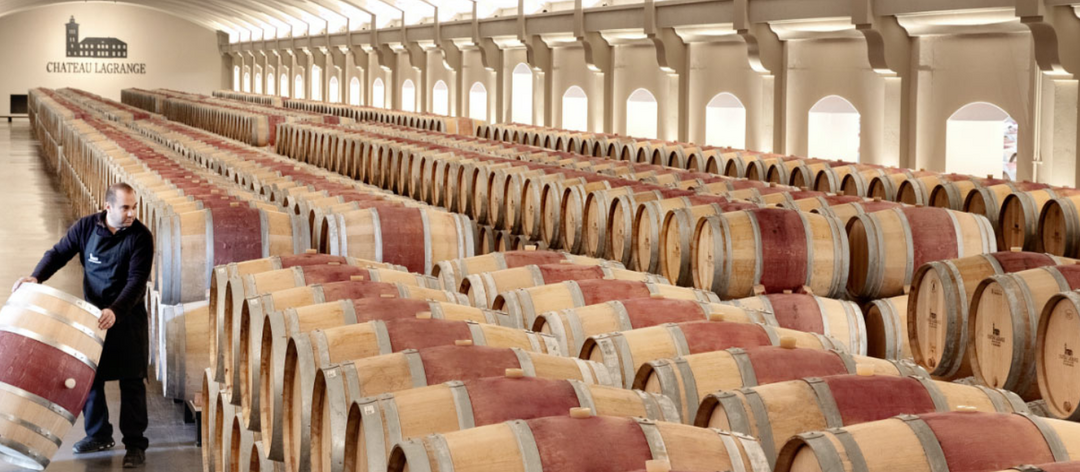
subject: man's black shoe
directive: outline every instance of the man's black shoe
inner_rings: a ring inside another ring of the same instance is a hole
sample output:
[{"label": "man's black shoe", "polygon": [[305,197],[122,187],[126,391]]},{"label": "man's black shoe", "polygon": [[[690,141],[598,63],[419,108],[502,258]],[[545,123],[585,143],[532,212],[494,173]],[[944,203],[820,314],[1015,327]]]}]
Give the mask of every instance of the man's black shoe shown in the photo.
[{"label": "man's black shoe", "polygon": [[128,449],[123,461],[123,468],[135,468],[141,466],[145,463],[145,452],[140,449]]},{"label": "man's black shoe", "polygon": [[91,437],[86,437],[76,443],[73,447],[73,452],[77,454],[97,452],[107,450],[115,446],[114,440],[110,438],[102,440]]}]

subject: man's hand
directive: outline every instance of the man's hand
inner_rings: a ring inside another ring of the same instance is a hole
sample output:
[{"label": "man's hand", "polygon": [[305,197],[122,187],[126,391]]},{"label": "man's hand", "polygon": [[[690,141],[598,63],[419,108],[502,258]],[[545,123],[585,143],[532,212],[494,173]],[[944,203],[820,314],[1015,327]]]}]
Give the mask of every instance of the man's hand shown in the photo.
[{"label": "man's hand", "polygon": [[115,324],[116,318],[115,313],[111,309],[107,308],[102,310],[102,314],[99,320],[99,328],[105,330],[109,329]]},{"label": "man's hand", "polygon": [[14,284],[12,288],[12,292],[14,292],[24,283],[38,283],[38,279],[29,275],[28,277],[23,277],[17,280]]}]

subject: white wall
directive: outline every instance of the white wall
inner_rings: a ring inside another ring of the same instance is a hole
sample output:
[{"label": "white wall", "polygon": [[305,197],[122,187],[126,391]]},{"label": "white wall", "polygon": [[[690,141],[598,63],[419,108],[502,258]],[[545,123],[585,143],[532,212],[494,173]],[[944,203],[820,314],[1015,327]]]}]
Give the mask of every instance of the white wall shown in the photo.
[{"label": "white wall", "polygon": [[[203,93],[229,87],[222,79],[232,74],[223,74],[222,61],[218,51],[216,32],[178,17],[145,8],[111,3],[67,3],[39,8],[0,17],[0,87],[0,116],[9,114],[10,94],[26,94],[29,89],[37,87],[59,88],[74,87],[117,100],[123,87],[167,88]],[[128,58],[67,58],[65,25],[73,15],[79,26],[80,39],[91,37],[115,37],[128,44]],[[46,73],[48,62],[127,63],[146,63],[146,75],[93,73],[89,74],[61,73]]]}]

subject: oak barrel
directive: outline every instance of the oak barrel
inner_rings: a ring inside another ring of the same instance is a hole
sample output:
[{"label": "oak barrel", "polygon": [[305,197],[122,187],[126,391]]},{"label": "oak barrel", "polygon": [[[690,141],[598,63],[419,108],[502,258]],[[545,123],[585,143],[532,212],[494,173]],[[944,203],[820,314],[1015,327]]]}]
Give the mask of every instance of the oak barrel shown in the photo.
[{"label": "oak barrel", "polygon": [[574,255],[566,252],[545,250],[527,250],[522,250],[490,254],[440,262],[435,267],[431,275],[442,281],[444,288],[448,290],[457,290],[465,278],[470,275],[531,265],[555,264],[565,260],[578,265],[598,265],[609,267],[622,268],[621,264],[594,258]]},{"label": "oak barrel", "polygon": [[908,337],[908,294],[884,299],[874,300],[865,306],[864,310],[867,335],[867,355],[878,358],[900,360],[912,358]]},{"label": "oak barrel", "polygon": [[1077,372],[1080,368],[1080,360],[1073,350],[1080,344],[1077,340],[1080,329],[1078,325],[1078,309],[1080,309],[1080,293],[1073,291],[1055,294],[1043,310],[1038,323],[1036,338],[1036,350],[1035,357],[1039,390],[1045,402],[1047,411],[1055,418],[1073,421],[1080,419],[1080,390]]},{"label": "oak barrel", "polygon": [[459,291],[466,294],[475,307],[491,307],[497,295],[504,292],[573,280],[593,280],[597,279],[626,280],[667,284],[667,280],[660,276],[627,270],[594,265],[553,264],[534,265],[470,275],[462,281]]}]

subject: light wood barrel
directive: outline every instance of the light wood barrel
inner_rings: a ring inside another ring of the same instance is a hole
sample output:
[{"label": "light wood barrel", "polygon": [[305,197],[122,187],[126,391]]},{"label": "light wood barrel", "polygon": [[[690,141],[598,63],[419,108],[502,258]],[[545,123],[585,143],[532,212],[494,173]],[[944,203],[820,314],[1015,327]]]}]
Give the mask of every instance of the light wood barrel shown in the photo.
[{"label": "light wood barrel", "polygon": [[984,179],[980,179],[949,181],[938,182],[931,191],[927,205],[942,208],[947,208],[960,211],[964,209],[964,204],[968,196],[985,188],[1004,184],[1010,181],[993,178],[990,176]]},{"label": "light wood barrel", "polygon": [[982,281],[977,288],[971,302],[968,328],[970,364],[976,380],[985,385],[1015,391],[1028,401],[1040,399],[1036,372],[1036,338],[1039,316],[1055,294],[1080,288],[1080,265],[1046,266],[1045,267],[990,277]]},{"label": "light wood barrel", "polygon": [[1010,472],[1014,471],[1027,472],[1080,472],[1080,461],[1067,461],[1069,462],[1050,463],[1035,465],[1022,465],[1011,468],[1007,470],[997,471],[1000,472]]},{"label": "light wood barrel", "polygon": [[812,188],[819,191],[835,193],[843,193],[843,183],[845,178],[849,175],[877,168],[878,166],[874,165],[860,164],[846,165],[822,168],[815,176]]},{"label": "light wood barrel", "polygon": [[411,272],[432,274],[435,266],[439,262],[473,256],[475,246],[472,222],[465,216],[431,209],[419,208],[388,208],[384,207],[359,210],[328,215],[322,222],[324,239],[318,245],[323,252],[403,265]]},{"label": "light wood barrel", "polygon": [[995,228],[1000,229],[999,217],[1004,200],[1011,194],[1031,192],[1049,188],[1048,184],[1029,182],[1017,182],[1009,181],[1001,184],[988,186],[972,192],[964,199],[963,211],[979,214],[987,217]]},{"label": "light wood barrel", "polygon": [[[674,210],[715,203],[722,205],[731,204],[725,197],[712,195],[693,195],[640,203],[635,210],[630,232],[620,237],[619,230],[612,230],[610,243],[611,257],[639,271],[655,273],[659,273],[660,245],[660,232],[668,213]],[[618,219],[613,215],[614,223],[611,227],[616,228],[626,223],[618,223]],[[745,209],[757,207],[752,204],[745,204]]]},{"label": "light wood barrel", "polygon": [[[586,196],[581,211],[582,219],[576,221],[572,218],[563,219],[568,224],[563,227],[563,241],[577,243],[572,246],[566,246],[570,252],[579,253],[595,257],[604,257],[609,249],[607,244],[610,237],[609,233],[612,229],[611,224],[611,215],[613,208],[618,208],[618,199],[625,197],[633,199],[644,198],[649,194],[653,194],[651,199],[656,199],[654,193],[659,191],[658,187],[650,184],[639,184],[592,192]],[[567,234],[572,232],[576,235]]]},{"label": "light wood barrel", "polygon": [[[831,169],[839,167],[850,167],[858,164],[843,161],[827,160],[805,160],[802,164],[794,167],[789,170],[789,179],[783,183],[799,188],[804,188],[812,190],[821,190],[816,188],[819,181],[817,176]],[[839,180],[835,178],[836,186],[836,190],[829,189],[821,191],[834,192],[839,189]],[[828,183],[828,177],[824,181]]]},{"label": "light wood barrel", "polygon": [[782,338],[789,338],[794,347],[813,349],[844,349],[840,343],[823,335],[767,326],[763,324],[730,322],[708,320],[677,323],[667,323],[657,326],[591,336],[586,339],[578,357],[598,362],[606,366],[610,374],[629,389],[633,383],[635,374],[642,365],[650,361],[734,348],[752,348],[764,346],[779,346]]},{"label": "light wood barrel", "polygon": [[1080,256],[1080,244],[1076,243],[1080,236],[1080,196],[1072,196],[1052,200],[1046,203],[1040,214],[1037,229],[1039,241],[1038,247],[1048,253],[1061,256],[1074,257]]},{"label": "light wood barrel", "polygon": [[973,296],[980,282],[990,276],[1017,272],[1045,266],[1068,264],[1071,260],[1038,253],[1008,251],[927,263],[920,267],[913,277],[909,302],[906,328],[914,361],[925,368],[937,378],[948,380],[971,376],[968,351],[968,318]]},{"label": "light wood barrel", "polygon": [[858,355],[866,355],[867,347],[867,333],[862,310],[855,302],[820,297],[804,293],[781,293],[763,295],[727,301],[730,304],[762,313],[767,321],[758,321],[769,325],[806,332],[826,335],[842,343],[847,352]]},{"label": "light wood barrel", "polygon": [[938,186],[946,182],[977,182],[982,180],[972,176],[955,174],[932,174],[903,181],[898,185],[896,200],[902,203],[913,205],[931,206],[931,196],[934,189]]},{"label": "light wood barrel", "polygon": [[1075,421],[1080,418],[1080,390],[1077,371],[1080,370],[1080,360],[1074,350],[1079,345],[1077,338],[1080,331],[1077,326],[1077,317],[1080,306],[1080,293],[1073,291],[1054,295],[1043,310],[1039,320],[1036,339],[1036,362],[1038,386],[1050,415],[1060,419]]},{"label": "light wood barrel", "polygon": [[101,310],[86,302],[52,287],[24,282],[7,300],[0,310],[0,358],[4,359],[5,368],[0,369],[0,459],[22,468],[41,470],[46,468],[80,413],[94,380],[107,331],[97,328]]},{"label": "light wood barrel", "polygon": [[202,463],[204,472],[216,472],[222,469],[214,455],[216,436],[214,429],[216,422],[216,416],[217,406],[220,394],[219,385],[214,379],[213,372],[208,367],[202,375],[202,387],[199,393],[200,404],[202,409],[200,427],[200,435]]},{"label": "light wood barrel", "polygon": [[[275,429],[280,422],[283,432],[283,457],[287,471],[311,471],[311,418],[316,374],[321,368],[340,363],[355,362],[360,360],[393,353],[442,346],[451,346],[466,339],[473,345],[541,353],[551,352],[559,355],[558,343],[552,337],[510,328],[467,322],[429,319],[402,318],[386,321],[380,320],[292,334],[282,366],[276,366],[284,371],[283,386],[279,390],[283,395],[281,420],[274,419]],[[339,406],[346,409],[348,403]]]},{"label": "light wood barrel", "polygon": [[903,204],[881,200],[869,200],[871,201],[851,202],[830,206],[817,208],[810,210],[813,213],[838,219],[846,227],[847,223],[855,217],[866,214],[904,206]]},{"label": "light wood barrel", "polygon": [[804,285],[809,287],[816,293],[835,298],[843,294],[848,272],[848,253],[846,237],[838,220],[818,215],[783,209],[757,209],[715,216],[699,220],[693,241],[691,263],[695,287],[711,290],[723,299],[747,297],[753,295],[755,286],[763,286],[768,293],[799,289]]},{"label": "light wood barrel", "polygon": [[154,226],[156,252],[160,253],[162,302],[169,305],[206,299],[206,290],[210,287],[213,267],[228,263],[302,252],[310,246],[302,236],[306,231],[303,218],[288,213],[269,211],[236,203],[238,206],[217,207],[182,213],[173,213],[159,217]]},{"label": "light wood barrel", "polygon": [[[916,415],[902,415],[889,419],[860,424],[829,431],[804,433],[790,439],[780,450],[775,472],[821,472],[843,469],[842,464],[854,464],[855,470],[871,471],[904,470],[995,470],[1023,463],[1051,462],[1080,456],[1080,424],[1041,418],[1025,413],[1006,414],[971,411],[959,411]],[[1009,441],[1002,441],[1002,434],[1008,434]]]},{"label": "light wood barrel", "polygon": [[436,265],[432,275],[442,281],[444,288],[448,290],[457,290],[465,278],[470,275],[531,265],[557,264],[564,260],[579,265],[598,265],[608,267],[622,268],[621,264],[594,258],[574,255],[566,252],[543,250],[525,250],[497,253],[441,262]]},{"label": "light wood barrel", "polygon": [[210,365],[209,350],[209,301],[204,301],[178,305],[160,305],[161,326],[157,333],[160,337],[151,340],[151,350],[156,350],[161,361],[161,380],[164,396],[170,398],[192,401],[200,390],[203,382],[202,375]]},{"label": "light wood barrel", "polygon": [[663,218],[659,234],[657,266],[660,274],[664,276],[673,283],[683,286],[693,286],[691,242],[694,238],[698,222],[703,218],[731,212],[747,210],[745,203],[730,202],[728,203],[712,203],[684,208],[675,209],[667,213]]},{"label": "light wood barrel", "polygon": [[[691,191],[678,189],[667,189],[622,196],[615,199],[612,203],[607,216],[607,232],[603,246],[605,251],[602,255],[621,262],[629,267],[636,266],[634,238],[638,232],[637,225],[637,218],[644,205],[651,204],[658,204],[661,206],[653,208],[653,212],[661,211],[666,212],[669,207],[683,206],[684,200],[697,199],[704,203],[716,201],[721,202],[726,202],[726,198],[714,196],[707,196],[700,198]],[[654,233],[659,230],[659,215],[654,217],[653,228]]]},{"label": "light wood barrel", "polygon": [[216,335],[220,343],[217,359],[211,359],[212,363],[216,361],[215,372],[228,388],[238,380],[236,369],[240,330],[242,325],[239,315],[248,299],[268,293],[316,284],[353,280],[362,281],[385,281],[425,287],[438,285],[434,278],[383,269],[369,269],[353,266],[330,264],[326,265],[298,266],[286,269],[249,274],[227,281],[224,304],[226,308],[218,325]]},{"label": "light wood barrel", "polygon": [[[347,388],[341,375],[331,376],[335,366],[319,372],[313,402],[318,412],[313,415],[312,433],[313,437],[312,469],[333,472],[340,470],[373,471],[386,470],[386,460],[395,444],[401,440],[424,437],[436,433],[446,433],[510,421],[563,415],[571,408],[589,408],[598,415],[617,417],[640,417],[655,421],[679,422],[678,412],[667,397],[611,387],[590,385],[574,380],[560,380],[520,376],[512,370],[505,376],[447,383],[403,391],[374,398],[354,399],[347,410],[326,407],[341,405],[348,397]],[[338,468],[337,463],[351,465]]]},{"label": "light wood barrel", "polygon": [[[747,436],[667,422],[655,422],[639,418],[623,418],[580,415],[581,417],[560,416],[510,422],[406,441],[395,447],[388,461],[388,472],[427,470],[468,470],[476,472],[504,472],[512,465],[529,464],[526,470],[565,471],[624,471],[638,469],[647,461],[658,458],[667,459],[673,469],[698,470],[738,470],[749,472],[769,472],[768,462],[757,441]],[[614,450],[608,445],[619,445]],[[441,460],[447,463],[440,467]]]},{"label": "light wood barrel", "polygon": [[214,471],[226,471],[232,468],[231,456],[232,448],[232,424],[236,417],[235,407],[231,403],[229,391],[220,391],[215,404],[214,422],[210,427],[212,448],[210,453],[214,462]]},{"label": "light wood barrel", "polygon": [[683,418],[696,418],[700,399],[717,390],[733,390],[808,377],[823,377],[829,375],[855,374],[857,365],[870,365],[876,374],[892,376],[909,375],[925,375],[925,371],[910,363],[850,355],[840,351],[829,351],[775,347],[759,347],[750,349],[730,349],[652,361],[645,364],[638,370],[633,384],[633,388],[666,395],[674,401],[679,408]]},{"label": "light wood barrel", "polygon": [[532,265],[466,276],[462,282],[459,291],[466,294],[476,307],[491,307],[498,294],[508,291],[562,282],[569,280],[593,280],[597,279],[626,280],[667,284],[668,282],[661,276],[622,269],[616,269],[600,266],[585,266],[570,264],[548,264],[544,265]]},{"label": "light wood barrel", "polygon": [[915,171],[904,169],[897,172],[885,173],[874,177],[871,179],[865,196],[886,200],[899,202],[899,188],[903,182],[923,177],[937,175],[933,172],[923,171]]},{"label": "light wood barrel", "polygon": [[[249,391],[260,399],[273,398],[273,402],[260,401],[257,406],[252,399],[251,415],[257,412],[259,417],[250,419],[249,427],[253,429],[257,423],[260,429],[275,412],[280,410],[280,393],[274,391],[275,387],[282,385],[282,370],[272,368],[280,363],[273,360],[284,359],[288,338],[274,338],[272,332],[285,333],[284,326],[272,331],[271,325],[276,321],[284,322],[284,317],[270,315],[275,312],[332,301],[379,298],[399,298],[450,302],[464,305],[464,295],[396,284],[373,282],[346,281],[300,287],[268,293],[245,301],[241,315],[241,324],[249,326],[248,330],[242,330],[240,334],[251,333],[247,342],[248,349],[239,349],[240,353],[259,357],[249,359],[248,366],[260,366],[258,371],[252,370],[240,381],[240,388],[244,390],[246,379],[258,372],[258,379],[251,377]],[[265,439],[272,459],[281,460],[281,437],[268,435]],[[242,394],[241,401],[248,396]]]},{"label": "light wood barrel", "polygon": [[894,173],[900,173],[905,169],[881,167],[883,168],[873,168],[861,170],[847,174],[841,178],[840,193],[847,195],[854,195],[866,197],[871,196],[870,191],[870,185],[874,178]]},{"label": "light wood barrel", "polygon": [[874,300],[867,304],[864,310],[867,335],[867,355],[876,358],[898,360],[912,359],[908,338],[908,294],[884,299]]},{"label": "light wood barrel", "polygon": [[[781,208],[810,212],[815,209],[857,202],[869,201],[865,197],[842,195],[827,195],[823,196],[817,196],[795,199],[794,197],[779,204]],[[788,194],[789,196],[798,194]]]},{"label": "light wood barrel", "polygon": [[986,218],[982,216],[939,208],[919,207],[904,207],[867,214],[851,220],[846,226],[851,253],[851,273],[848,279],[848,288],[853,297],[884,298],[902,294],[905,286],[910,285],[915,271],[927,262],[964,257],[996,251],[994,232]]},{"label": "light wood barrel", "polygon": [[263,402],[261,382],[273,375],[275,380],[285,360],[283,356],[290,336],[298,333],[378,320],[387,320],[424,318],[472,322],[498,325],[507,323],[506,314],[452,303],[413,298],[383,298],[381,293],[375,293],[373,298],[354,298],[270,311],[261,316],[249,317],[242,322],[239,363],[237,369],[240,379],[238,395],[247,427],[258,432],[261,427],[260,406]]},{"label": "light wood barrel", "polygon": [[[1012,193],[1003,199],[998,220],[999,243],[1006,248],[1018,247],[1028,250],[1044,250],[1039,246],[1044,242],[1039,232],[1041,216],[1048,203],[1056,199],[1063,198],[1075,195],[1078,191],[1074,189],[1050,188],[1025,192]],[[1058,228],[1064,226],[1064,220],[1067,209],[1059,208],[1048,215],[1051,219],[1050,228]],[[1064,242],[1051,245],[1063,248]],[[1063,252],[1057,255],[1066,255]]]},{"label": "light wood barrel", "polygon": [[720,302],[715,293],[663,284],[622,280],[600,280],[571,281],[505,292],[497,296],[491,307],[496,310],[504,311],[513,319],[520,320],[520,327],[532,326],[536,317],[545,312],[570,308],[577,308],[613,300],[659,297],[707,302]]},{"label": "light wood barrel", "polygon": [[714,428],[742,433],[759,438],[766,453],[773,462],[788,438],[805,433],[888,419],[896,415],[955,411],[965,406],[981,411],[1005,413],[1028,412],[1026,404],[1014,393],[1002,390],[937,381],[915,376],[899,377],[868,375],[836,375],[819,378],[814,377],[710,394],[702,402],[694,422],[696,426]]}]

